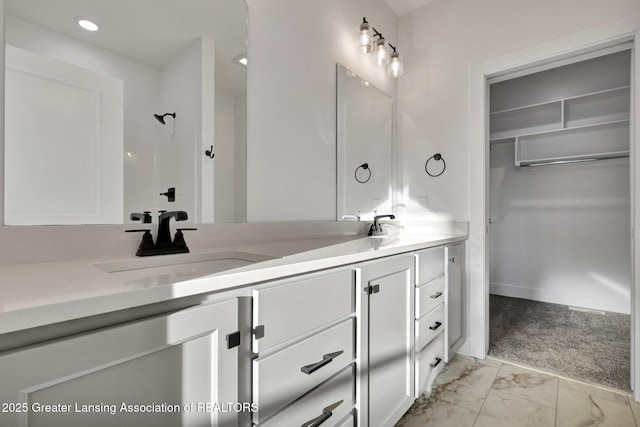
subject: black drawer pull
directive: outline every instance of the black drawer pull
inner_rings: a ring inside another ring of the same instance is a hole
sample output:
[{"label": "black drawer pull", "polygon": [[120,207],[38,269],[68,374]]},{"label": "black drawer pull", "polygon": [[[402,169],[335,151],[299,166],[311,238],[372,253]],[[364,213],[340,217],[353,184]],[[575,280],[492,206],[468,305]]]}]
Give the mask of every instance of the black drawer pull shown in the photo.
[{"label": "black drawer pull", "polygon": [[440,298],[438,297],[442,296],[443,292],[436,292],[436,294],[430,296],[430,298],[435,299]]},{"label": "black drawer pull", "polygon": [[430,330],[434,330],[434,331],[438,329],[442,324],[443,323],[439,322],[436,321],[434,326],[430,326],[429,328]]},{"label": "black drawer pull", "polygon": [[322,414],[318,417],[306,422],[301,425],[301,427],[317,427],[321,425],[333,415],[332,411],[334,410],[343,403],[343,399],[339,401],[326,407],[322,410]]},{"label": "black drawer pull", "polygon": [[331,353],[323,355],[322,360],[319,362],[301,367],[301,372],[309,375],[310,374],[316,371],[329,363],[335,358],[342,354],[344,352],[340,351]]},{"label": "black drawer pull", "polygon": [[432,368],[434,368],[439,364],[441,363],[442,359],[437,357],[435,359],[436,361],[435,362],[430,364],[429,366]]}]

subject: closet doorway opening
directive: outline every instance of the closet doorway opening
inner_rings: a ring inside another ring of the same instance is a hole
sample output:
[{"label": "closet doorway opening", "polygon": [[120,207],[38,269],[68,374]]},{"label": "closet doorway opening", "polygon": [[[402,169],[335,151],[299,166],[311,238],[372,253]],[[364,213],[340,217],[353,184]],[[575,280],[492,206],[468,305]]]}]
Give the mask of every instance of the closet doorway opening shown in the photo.
[{"label": "closet doorway opening", "polygon": [[631,200],[630,149],[632,44],[627,43],[552,64],[489,80],[489,258],[489,342],[488,355],[586,382],[630,391],[632,258],[631,253]]}]

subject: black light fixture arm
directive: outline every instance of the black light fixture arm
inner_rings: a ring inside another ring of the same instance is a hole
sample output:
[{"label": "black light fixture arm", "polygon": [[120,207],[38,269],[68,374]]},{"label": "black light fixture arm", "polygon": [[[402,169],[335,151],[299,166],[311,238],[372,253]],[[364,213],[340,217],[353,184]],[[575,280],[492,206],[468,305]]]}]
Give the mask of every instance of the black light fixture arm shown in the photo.
[{"label": "black light fixture arm", "polygon": [[[375,27],[371,26],[374,32],[373,36],[376,37],[377,35],[378,39],[384,39],[384,37],[382,33],[378,31]],[[366,17],[363,17],[363,24],[369,24],[369,23],[366,19]],[[393,49],[394,52],[396,52],[396,48],[394,47],[389,43],[389,44]]]}]

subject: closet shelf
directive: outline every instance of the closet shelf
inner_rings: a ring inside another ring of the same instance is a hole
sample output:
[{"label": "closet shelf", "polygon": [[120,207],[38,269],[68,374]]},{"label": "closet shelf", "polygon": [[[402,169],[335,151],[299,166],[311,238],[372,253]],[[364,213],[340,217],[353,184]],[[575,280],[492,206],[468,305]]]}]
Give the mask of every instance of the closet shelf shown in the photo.
[{"label": "closet shelf", "polygon": [[629,152],[629,120],[622,120],[612,122],[583,126],[555,131],[520,136],[515,139],[515,166],[527,166],[532,164],[557,162],[595,160],[619,157]]},{"label": "closet shelf", "polygon": [[[630,119],[624,119],[622,120],[617,120],[600,123],[583,125],[558,129],[546,130],[548,131],[535,132],[524,134],[520,134],[515,137],[517,139],[524,139],[536,136],[569,134],[573,133],[582,132],[586,130],[601,128],[607,128],[615,125],[628,124]],[[507,139],[506,137],[501,139]]]},{"label": "closet shelf", "polygon": [[496,111],[490,112],[490,116],[499,115],[505,113],[516,111],[529,109],[535,107],[543,106],[560,102],[565,101],[574,100],[587,97],[613,92],[626,90],[629,91],[631,86],[627,85],[626,86],[622,86],[604,90],[591,92],[584,94],[577,95],[573,96],[560,98],[552,100],[539,103],[529,104],[522,106],[505,109]]},{"label": "closet shelf", "polygon": [[523,137],[599,125],[629,121],[630,91],[630,86],[623,86],[540,103],[498,111],[490,113],[490,140],[495,141],[515,137]]}]

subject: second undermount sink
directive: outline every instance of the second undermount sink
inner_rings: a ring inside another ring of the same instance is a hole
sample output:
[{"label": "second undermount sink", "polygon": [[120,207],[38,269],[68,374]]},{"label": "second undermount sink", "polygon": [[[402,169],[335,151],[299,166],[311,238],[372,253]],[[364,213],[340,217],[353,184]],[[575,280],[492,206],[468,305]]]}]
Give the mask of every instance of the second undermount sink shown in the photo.
[{"label": "second undermount sink", "polygon": [[195,253],[167,256],[161,256],[131,260],[94,264],[95,267],[108,273],[112,277],[128,281],[156,277],[168,277],[173,282],[200,277],[274,258],[270,256],[259,254],[237,251]]}]

